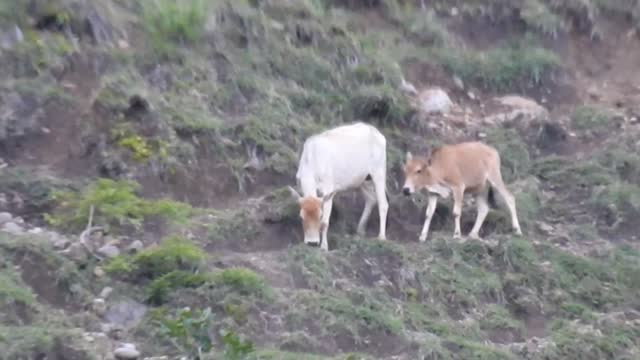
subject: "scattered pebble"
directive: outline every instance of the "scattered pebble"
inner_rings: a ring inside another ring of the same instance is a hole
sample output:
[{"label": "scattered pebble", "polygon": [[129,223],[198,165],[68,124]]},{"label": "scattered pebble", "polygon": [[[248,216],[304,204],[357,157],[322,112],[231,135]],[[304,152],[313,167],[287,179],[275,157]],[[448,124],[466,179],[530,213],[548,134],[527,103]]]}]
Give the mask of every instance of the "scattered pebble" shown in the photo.
[{"label": "scattered pebble", "polygon": [[99,316],[103,316],[106,312],[107,310],[107,306],[105,300],[101,298],[97,298],[93,300],[92,304],[92,308],[95,313]]},{"label": "scattered pebble", "polygon": [[13,218],[13,217],[10,213],[6,212],[0,212],[0,224],[4,224],[12,220]]},{"label": "scattered pebble", "polygon": [[94,269],[94,275],[99,278],[100,278],[104,277],[105,273],[105,272],[101,267],[97,266]]},{"label": "scattered pebble", "polygon": [[105,299],[109,297],[109,295],[113,292],[113,288],[109,287],[105,287],[100,293],[100,298],[101,298]]},{"label": "scattered pebble", "polygon": [[144,248],[144,244],[139,240],[135,240],[125,249],[130,252],[135,253],[140,251]]},{"label": "scattered pebble", "polygon": [[8,222],[6,223],[5,223],[2,229],[6,232],[16,235],[24,233],[24,229],[19,225],[14,222]]}]

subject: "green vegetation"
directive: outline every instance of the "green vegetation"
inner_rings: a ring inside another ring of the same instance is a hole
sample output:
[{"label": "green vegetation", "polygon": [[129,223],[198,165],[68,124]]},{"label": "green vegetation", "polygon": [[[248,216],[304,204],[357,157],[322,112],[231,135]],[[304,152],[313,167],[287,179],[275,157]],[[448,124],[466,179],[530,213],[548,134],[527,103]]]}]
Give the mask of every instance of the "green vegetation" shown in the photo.
[{"label": "green vegetation", "polygon": [[463,81],[479,85],[492,90],[503,92],[515,88],[521,88],[532,85],[540,85],[546,75],[560,66],[560,59],[553,53],[528,41],[511,42],[504,46],[483,52],[479,52],[449,48],[435,49],[434,56],[439,62],[452,73],[458,75]]},{"label": "green vegetation", "polygon": [[139,197],[136,193],[138,186],[135,182],[123,180],[117,181],[106,179],[99,179],[85,187],[81,192],[65,191],[55,191],[51,195],[57,206],[53,213],[46,217],[50,225],[70,231],[77,231],[87,225],[92,207],[94,208],[93,219],[93,224],[113,227],[116,232],[120,226],[132,226],[139,229],[142,225],[145,219],[151,216],[162,216],[173,221],[183,221],[187,219],[191,211],[189,205],[165,199],[157,200],[149,200]]},{"label": "green vegetation", "polygon": [[611,114],[603,109],[591,106],[583,106],[575,108],[572,118],[572,125],[579,130],[588,131],[601,130],[611,125]]},{"label": "green vegetation", "polygon": [[181,0],[177,1],[165,0],[155,0],[145,2],[144,7],[144,14],[143,18],[146,29],[149,34],[152,44],[155,50],[164,55],[173,55],[176,49],[172,46],[196,42],[202,37],[204,31],[204,27],[208,14],[208,2],[203,0]]}]

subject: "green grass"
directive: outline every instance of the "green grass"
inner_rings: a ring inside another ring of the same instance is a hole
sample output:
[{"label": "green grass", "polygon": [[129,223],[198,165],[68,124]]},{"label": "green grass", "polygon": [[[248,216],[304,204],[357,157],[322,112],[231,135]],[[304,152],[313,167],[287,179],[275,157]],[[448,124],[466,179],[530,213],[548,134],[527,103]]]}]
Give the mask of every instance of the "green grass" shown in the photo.
[{"label": "green grass", "polygon": [[529,41],[515,42],[482,52],[449,48],[442,48],[433,50],[433,54],[438,61],[453,74],[457,75],[465,82],[475,84],[491,90],[501,92],[523,88],[530,85],[541,85],[545,76],[560,67],[561,63],[559,57],[552,52]]},{"label": "green grass", "polygon": [[144,13],[143,18],[145,27],[149,35],[154,49],[163,55],[173,55],[176,50],[175,46],[179,45],[192,44],[201,39],[204,33],[204,27],[207,20],[209,6],[207,1],[203,0],[152,0],[144,3]]}]

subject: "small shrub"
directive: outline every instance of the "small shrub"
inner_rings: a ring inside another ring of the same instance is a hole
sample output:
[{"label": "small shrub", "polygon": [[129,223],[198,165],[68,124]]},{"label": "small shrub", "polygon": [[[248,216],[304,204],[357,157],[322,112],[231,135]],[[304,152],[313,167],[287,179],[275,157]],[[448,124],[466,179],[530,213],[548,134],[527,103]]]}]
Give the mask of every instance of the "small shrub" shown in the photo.
[{"label": "small shrub", "polygon": [[179,270],[174,270],[152,281],[147,287],[147,302],[154,305],[162,305],[171,291],[181,288],[195,288],[204,284],[209,278],[206,274],[195,274],[187,271]]},{"label": "small shrub", "polygon": [[[122,274],[134,277],[142,277],[150,279],[157,279],[162,276],[178,270],[185,270],[185,271],[197,269],[206,256],[203,250],[194,243],[189,240],[174,236],[163,240],[159,245],[145,249],[133,256],[123,256],[117,257],[110,261],[105,267],[105,271],[115,274]],[[173,275],[175,280],[184,274]]]},{"label": "small shrub", "polygon": [[608,126],[611,118],[611,114],[603,109],[598,108],[591,106],[578,106],[575,110],[572,116],[572,123],[575,128],[579,130],[586,131],[597,130],[602,129]]},{"label": "small shrub", "polygon": [[551,11],[547,4],[539,0],[528,0],[524,2],[524,6],[521,12],[521,16],[522,18],[528,26],[548,36],[557,37],[560,31],[564,30],[565,26],[562,18],[558,15]]},{"label": "small shrub", "polygon": [[200,354],[206,354],[213,350],[213,343],[209,335],[209,331],[212,321],[211,309],[207,307],[204,311],[187,309],[179,310],[174,316],[168,316],[161,312],[155,313],[155,321],[159,326],[162,334],[174,340],[172,343],[180,352],[188,354],[195,358],[199,358]]},{"label": "small shrub", "polygon": [[45,215],[50,225],[66,230],[77,231],[86,226],[90,212],[90,207],[94,207],[93,225],[122,226],[132,226],[138,229],[147,217],[157,215],[174,220],[180,221],[187,218],[191,210],[189,205],[165,199],[159,200],[147,200],[137,196],[138,184],[131,181],[116,181],[108,179],[100,179],[86,186],[80,193],[69,191],[57,191],[51,194],[52,198],[57,204],[53,214]]},{"label": "small shrub", "polygon": [[239,267],[231,268],[225,269],[213,275],[215,284],[226,286],[233,289],[241,294],[248,295],[254,294],[255,295],[266,295],[266,285],[264,279],[259,275],[250,269]]}]

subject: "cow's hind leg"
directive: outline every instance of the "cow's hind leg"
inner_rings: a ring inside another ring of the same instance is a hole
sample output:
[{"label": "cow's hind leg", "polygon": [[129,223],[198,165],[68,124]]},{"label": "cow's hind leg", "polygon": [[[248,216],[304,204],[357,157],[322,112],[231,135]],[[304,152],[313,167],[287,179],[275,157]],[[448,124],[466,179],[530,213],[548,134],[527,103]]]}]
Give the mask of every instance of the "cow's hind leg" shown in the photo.
[{"label": "cow's hind leg", "polygon": [[475,239],[480,239],[479,232],[482,225],[489,211],[488,197],[489,183],[483,190],[479,192],[476,196],[477,214],[476,220],[472,229],[470,233],[469,232],[469,237]]},{"label": "cow's hind leg", "polygon": [[376,203],[376,196],[374,184],[370,181],[365,181],[361,188],[361,191],[364,197],[365,201],[365,205],[357,227],[357,234],[360,236],[365,236],[365,228],[368,221],[373,208]]},{"label": "cow's hind leg", "polygon": [[380,225],[378,238],[382,240],[386,240],[386,223],[388,208],[388,202],[386,196],[386,169],[382,168],[384,169],[377,171],[372,175],[372,179],[374,186],[377,199],[378,208]]},{"label": "cow's hind leg", "polygon": [[518,220],[515,199],[511,192],[507,189],[502,179],[500,169],[498,168],[490,173],[488,180],[493,187],[499,192],[501,196],[505,201],[510,212],[511,217],[512,227],[515,233],[522,236],[521,228]]}]

